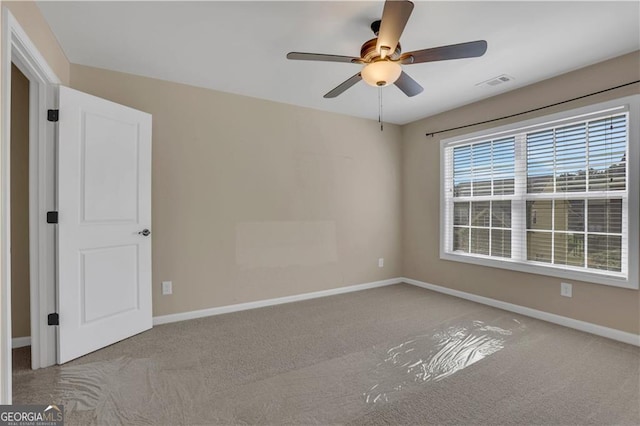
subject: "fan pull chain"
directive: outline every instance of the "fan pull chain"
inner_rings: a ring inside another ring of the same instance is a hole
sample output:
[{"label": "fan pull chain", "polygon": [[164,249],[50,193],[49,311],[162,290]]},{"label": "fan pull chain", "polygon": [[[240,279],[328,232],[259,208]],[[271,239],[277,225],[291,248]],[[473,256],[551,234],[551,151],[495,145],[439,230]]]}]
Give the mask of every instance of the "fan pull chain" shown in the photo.
[{"label": "fan pull chain", "polygon": [[378,89],[378,100],[379,114],[378,121],[380,124],[380,130],[383,131],[383,121],[382,102],[382,89],[380,86]]}]

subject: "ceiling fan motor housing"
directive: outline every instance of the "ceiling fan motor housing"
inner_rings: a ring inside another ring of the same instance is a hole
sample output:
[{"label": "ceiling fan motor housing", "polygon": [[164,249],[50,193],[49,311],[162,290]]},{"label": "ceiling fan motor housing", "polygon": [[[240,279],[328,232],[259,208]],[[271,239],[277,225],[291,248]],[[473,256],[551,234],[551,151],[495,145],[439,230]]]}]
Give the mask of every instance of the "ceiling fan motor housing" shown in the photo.
[{"label": "ceiling fan motor housing", "polygon": [[[360,57],[367,62],[371,62],[380,56],[380,53],[376,51],[377,41],[377,37],[364,43],[361,48],[361,53]],[[396,60],[400,57],[401,53],[401,46],[399,42],[393,54],[387,54],[387,57],[392,60]]]}]

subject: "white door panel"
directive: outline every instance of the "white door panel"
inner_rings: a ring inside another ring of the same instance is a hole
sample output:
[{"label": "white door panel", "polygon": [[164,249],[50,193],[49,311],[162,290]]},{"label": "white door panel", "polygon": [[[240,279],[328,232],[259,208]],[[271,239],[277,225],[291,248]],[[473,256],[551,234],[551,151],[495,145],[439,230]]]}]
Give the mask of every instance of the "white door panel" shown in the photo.
[{"label": "white door panel", "polygon": [[148,329],[152,327],[151,294],[151,236],[143,236],[138,232],[151,227],[151,115],[64,87],[60,87],[58,168],[58,309],[60,322],[58,337],[58,362],[63,363]]},{"label": "white door panel", "polygon": [[[139,302],[138,291],[140,286],[137,268],[138,258],[138,245],[126,245],[122,246],[84,250],[80,250],[81,258],[80,265],[81,269],[80,280],[83,306],[81,324],[87,324],[91,322],[110,318],[132,310],[139,309]],[[119,265],[108,276],[99,272],[111,269],[112,265]]]},{"label": "white door panel", "polygon": [[[137,180],[139,163],[138,152],[139,148],[138,133],[138,126],[134,123],[114,119],[85,112],[83,116],[84,133],[81,146],[83,158],[81,162],[82,207],[82,222],[102,222],[127,221],[133,223],[138,223],[137,201]],[[104,178],[109,175],[109,179]]]}]

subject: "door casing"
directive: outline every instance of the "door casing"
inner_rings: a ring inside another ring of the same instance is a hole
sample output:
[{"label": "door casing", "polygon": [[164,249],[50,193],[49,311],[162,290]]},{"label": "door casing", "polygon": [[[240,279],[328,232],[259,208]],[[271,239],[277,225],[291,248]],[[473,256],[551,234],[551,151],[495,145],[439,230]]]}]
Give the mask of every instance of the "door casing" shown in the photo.
[{"label": "door casing", "polygon": [[9,10],[2,7],[2,41],[0,57],[2,66],[2,106],[0,145],[0,233],[1,237],[0,256],[0,404],[12,404],[12,347],[11,322],[10,189],[11,62],[13,62],[30,81],[29,135],[29,171],[30,289],[32,368],[45,367],[56,363],[56,328],[47,326],[46,317],[49,312],[55,312],[56,304],[55,269],[55,227],[46,223],[46,211],[56,209],[55,200],[55,124],[47,121],[47,110],[57,106],[57,87],[61,82]]}]

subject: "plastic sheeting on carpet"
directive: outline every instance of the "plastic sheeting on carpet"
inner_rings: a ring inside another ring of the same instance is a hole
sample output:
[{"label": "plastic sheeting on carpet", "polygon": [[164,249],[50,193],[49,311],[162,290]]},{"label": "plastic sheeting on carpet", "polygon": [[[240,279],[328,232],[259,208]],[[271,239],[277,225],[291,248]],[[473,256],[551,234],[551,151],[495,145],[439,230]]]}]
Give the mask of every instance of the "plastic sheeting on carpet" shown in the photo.
[{"label": "plastic sheeting on carpet", "polygon": [[430,333],[418,336],[388,349],[386,358],[376,366],[372,376],[376,382],[364,395],[366,403],[388,402],[393,395],[409,388],[429,382],[442,380],[504,348],[510,338],[526,328],[517,318],[509,321],[501,321],[500,326],[486,323],[478,320],[470,321],[434,329]]}]

